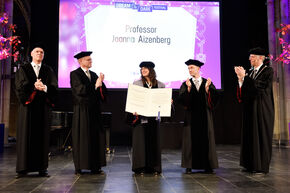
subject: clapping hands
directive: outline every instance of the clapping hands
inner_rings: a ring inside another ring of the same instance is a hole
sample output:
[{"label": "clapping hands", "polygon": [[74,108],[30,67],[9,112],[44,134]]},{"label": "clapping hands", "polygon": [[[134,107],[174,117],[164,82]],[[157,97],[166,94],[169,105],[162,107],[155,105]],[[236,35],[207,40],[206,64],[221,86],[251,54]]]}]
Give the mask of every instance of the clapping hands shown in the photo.
[{"label": "clapping hands", "polygon": [[42,79],[37,79],[37,80],[34,84],[36,90],[43,91],[45,91],[46,86],[45,86],[41,80]]},{"label": "clapping hands", "polygon": [[234,67],[235,73],[236,73],[239,80],[240,81],[242,81],[245,76],[246,72],[244,68],[241,66],[236,66]]},{"label": "clapping hands", "polygon": [[102,73],[101,72],[96,82],[95,87],[98,88],[96,87],[101,87],[102,85],[103,80],[104,82],[104,74]]},{"label": "clapping hands", "polygon": [[212,80],[211,82],[211,78],[208,78],[206,82],[205,87],[206,93],[208,93],[209,89],[209,85],[210,87]]},{"label": "clapping hands", "polygon": [[190,92],[192,85],[189,78],[187,78],[186,83],[188,92]]}]

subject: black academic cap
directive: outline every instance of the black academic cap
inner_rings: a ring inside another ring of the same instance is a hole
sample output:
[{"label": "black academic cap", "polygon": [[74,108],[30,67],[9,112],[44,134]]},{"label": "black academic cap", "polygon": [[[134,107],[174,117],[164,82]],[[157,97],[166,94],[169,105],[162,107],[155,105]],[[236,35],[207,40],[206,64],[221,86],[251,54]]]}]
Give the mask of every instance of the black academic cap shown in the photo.
[{"label": "black academic cap", "polygon": [[200,67],[205,64],[197,60],[190,59],[186,61],[185,64],[188,65],[194,65]]},{"label": "black academic cap", "polygon": [[148,67],[154,68],[155,66],[155,64],[153,62],[149,61],[145,61],[141,62],[139,66],[140,68],[145,67],[150,68]]},{"label": "black academic cap", "polygon": [[264,49],[260,47],[255,47],[257,48],[253,48],[249,50],[249,54],[260,55],[261,55],[265,56],[266,54],[265,50]]},{"label": "black academic cap", "polygon": [[82,51],[80,52],[75,55],[74,54],[74,58],[79,59],[86,56],[90,56],[92,53],[92,51]]},{"label": "black academic cap", "polygon": [[46,48],[45,45],[41,42],[37,42],[33,44],[32,45],[30,51],[31,51],[36,48],[40,48],[44,50],[44,52]]}]

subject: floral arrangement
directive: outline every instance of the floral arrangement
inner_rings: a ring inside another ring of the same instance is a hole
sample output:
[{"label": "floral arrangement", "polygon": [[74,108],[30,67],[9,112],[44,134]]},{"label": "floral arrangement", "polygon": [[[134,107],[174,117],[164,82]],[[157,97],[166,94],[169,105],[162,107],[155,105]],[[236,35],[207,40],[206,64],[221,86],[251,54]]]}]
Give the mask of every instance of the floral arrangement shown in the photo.
[{"label": "floral arrangement", "polygon": [[5,13],[0,13],[0,29],[1,27],[0,34],[0,60],[6,59],[6,58],[10,57],[14,57],[14,61],[17,61],[19,53],[17,50],[18,47],[21,42],[18,36],[8,36],[7,38],[7,34],[12,34],[8,32],[10,32],[14,33],[15,31],[16,25],[12,24],[8,24],[8,14],[4,12]]},{"label": "floral arrangement", "polygon": [[279,34],[279,42],[282,48],[281,54],[275,59],[274,58],[271,54],[269,58],[275,62],[282,62],[284,64],[289,64],[290,56],[290,46],[288,40],[287,42],[287,38],[289,39],[290,24],[281,24],[281,28],[276,29],[276,33],[277,31]]}]

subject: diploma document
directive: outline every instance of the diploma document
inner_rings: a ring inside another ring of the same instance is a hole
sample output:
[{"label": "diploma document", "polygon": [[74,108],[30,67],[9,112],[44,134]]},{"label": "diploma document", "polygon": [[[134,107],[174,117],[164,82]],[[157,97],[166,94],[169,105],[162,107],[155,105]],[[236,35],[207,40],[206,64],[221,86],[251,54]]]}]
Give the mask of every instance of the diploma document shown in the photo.
[{"label": "diploma document", "polygon": [[136,112],[139,115],[141,115],[149,117],[158,117],[158,113],[160,117],[170,117],[171,115],[171,107],[172,89],[170,88],[156,88],[150,89],[135,85],[129,83],[126,102],[126,107],[125,111],[128,112],[132,113]]}]

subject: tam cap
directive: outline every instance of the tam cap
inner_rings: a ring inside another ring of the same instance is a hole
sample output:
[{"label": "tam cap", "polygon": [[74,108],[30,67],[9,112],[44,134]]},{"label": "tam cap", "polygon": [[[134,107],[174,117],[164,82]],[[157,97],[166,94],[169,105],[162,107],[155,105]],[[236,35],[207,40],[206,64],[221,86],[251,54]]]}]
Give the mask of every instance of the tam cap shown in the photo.
[{"label": "tam cap", "polygon": [[75,55],[74,54],[74,58],[79,59],[86,56],[90,56],[92,53],[92,51],[82,51],[80,52]]},{"label": "tam cap", "polygon": [[140,68],[145,67],[150,68],[148,67],[154,68],[155,66],[155,64],[153,62],[149,61],[145,61],[141,62],[139,66]]},{"label": "tam cap", "polygon": [[257,48],[253,48],[249,50],[249,54],[260,55],[265,56],[266,54],[265,50],[264,49],[260,47],[255,47]]},{"label": "tam cap", "polygon": [[197,60],[190,59],[184,63],[187,65],[194,65],[200,67],[205,64]]}]

